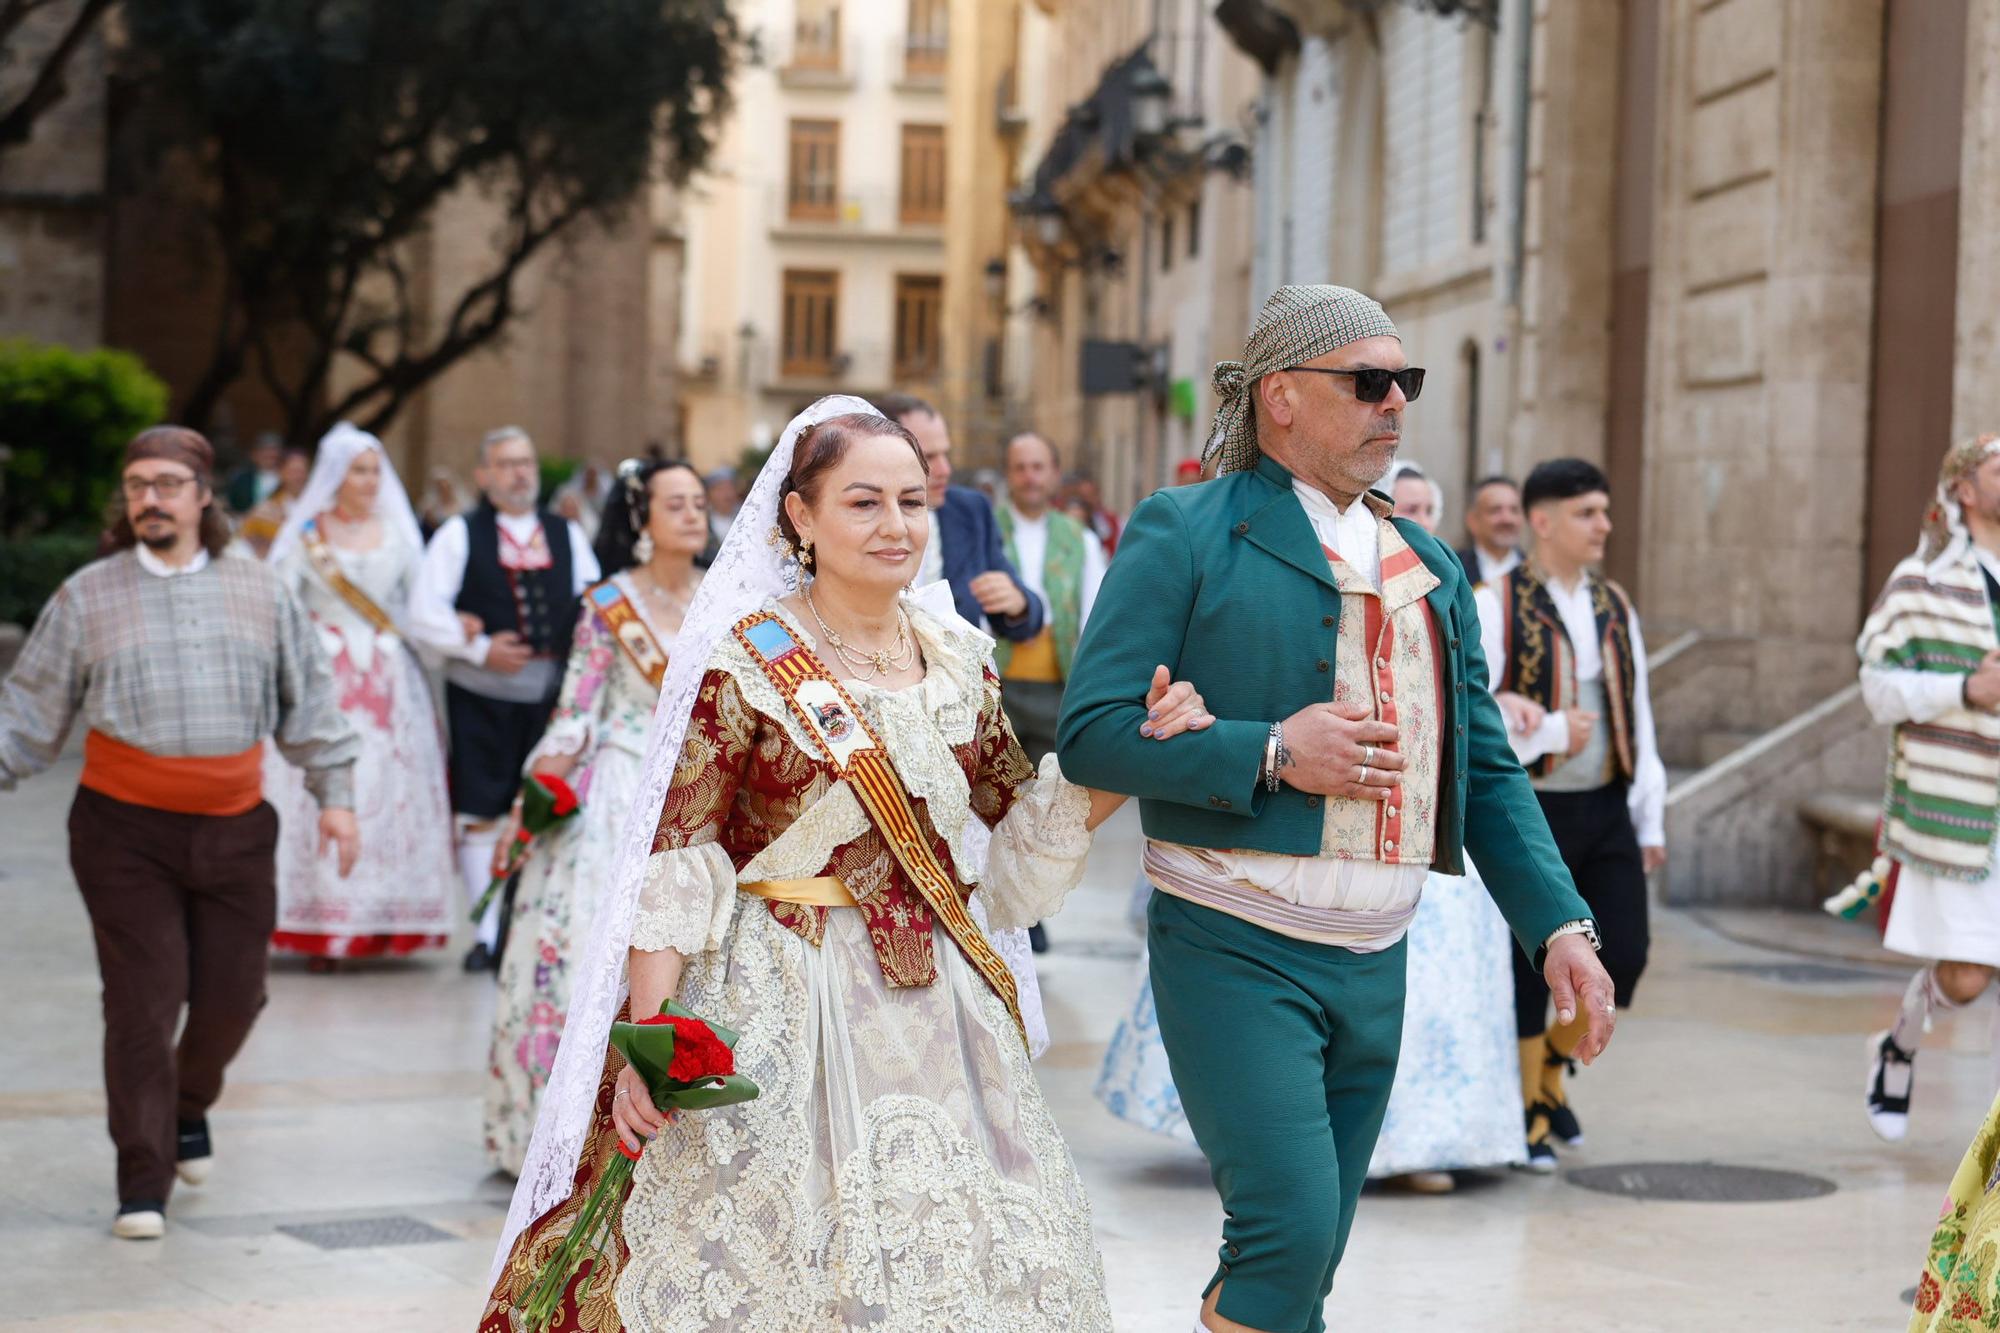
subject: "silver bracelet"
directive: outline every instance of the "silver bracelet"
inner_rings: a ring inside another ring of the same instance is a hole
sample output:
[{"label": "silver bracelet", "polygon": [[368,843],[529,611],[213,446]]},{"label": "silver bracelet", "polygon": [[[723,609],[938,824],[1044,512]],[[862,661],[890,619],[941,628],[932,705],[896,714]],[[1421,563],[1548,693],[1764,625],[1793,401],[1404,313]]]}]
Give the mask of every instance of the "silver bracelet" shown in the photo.
[{"label": "silver bracelet", "polygon": [[1550,947],[1559,938],[1570,935],[1583,935],[1594,951],[1601,951],[1601,940],[1595,921],[1588,918],[1583,918],[1564,923],[1551,932],[1544,942],[1544,950]]},{"label": "silver bracelet", "polygon": [[1260,784],[1268,791],[1276,791],[1274,780],[1277,767],[1277,757],[1278,735],[1275,727],[1267,736],[1265,751],[1258,776]]},{"label": "silver bracelet", "polygon": [[1290,754],[1284,740],[1282,722],[1272,723],[1267,743],[1267,771],[1265,777],[1265,788],[1268,793],[1277,793],[1281,786],[1280,774],[1282,769],[1290,764]]}]

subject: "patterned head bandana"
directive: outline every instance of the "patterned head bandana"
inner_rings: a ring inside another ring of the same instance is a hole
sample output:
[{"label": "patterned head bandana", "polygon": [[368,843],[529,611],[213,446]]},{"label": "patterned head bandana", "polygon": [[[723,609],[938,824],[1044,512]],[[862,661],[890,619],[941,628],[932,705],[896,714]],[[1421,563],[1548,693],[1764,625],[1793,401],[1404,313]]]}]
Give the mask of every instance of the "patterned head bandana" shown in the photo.
[{"label": "patterned head bandana", "polygon": [[1205,465],[1220,455],[1216,475],[1255,467],[1258,457],[1252,395],[1257,382],[1268,373],[1288,369],[1362,339],[1378,336],[1400,337],[1381,305],[1358,291],[1334,285],[1291,285],[1278,288],[1265,303],[1246,342],[1243,361],[1224,361],[1215,365],[1212,382],[1219,401],[1212,431],[1202,454]]},{"label": "patterned head bandana", "polygon": [[1958,443],[1947,454],[1942,465],[1936,493],[1924,516],[1917,556],[1927,566],[1971,539],[1955,492],[1957,483],[1969,476],[1988,458],[2000,452],[2000,436],[1989,433]]},{"label": "patterned head bandana", "polygon": [[121,466],[121,471],[137,461],[150,460],[167,460],[187,466],[205,486],[214,473],[214,451],[206,438],[191,429],[171,425],[152,427],[141,432],[128,443]]}]

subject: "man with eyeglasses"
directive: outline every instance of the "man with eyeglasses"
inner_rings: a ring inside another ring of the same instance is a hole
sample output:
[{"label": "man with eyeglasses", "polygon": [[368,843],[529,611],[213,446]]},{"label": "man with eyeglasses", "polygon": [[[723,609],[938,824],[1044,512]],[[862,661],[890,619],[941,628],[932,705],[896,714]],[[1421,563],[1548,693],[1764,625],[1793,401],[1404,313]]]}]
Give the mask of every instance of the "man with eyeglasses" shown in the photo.
[{"label": "man with eyeglasses", "polygon": [[[582,593],[601,576],[598,563],[580,526],[538,505],[541,482],[537,453],[530,436],[515,426],[489,432],[479,445],[474,476],[483,497],[471,513],[446,519],[427,545],[410,597],[411,636],[445,656],[450,783],[457,826],[459,863],[469,902],[476,903],[491,879],[495,848],[503,821],[519,791],[524,763],[545,731],[556,702]],[[463,962],[466,972],[498,971],[504,902],[495,900],[476,924],[475,939]]]},{"label": "man with eyeglasses", "polygon": [[107,538],[112,553],[71,576],[46,605],[0,695],[0,790],[50,765],[79,717],[86,727],[80,785],[68,819],[72,868],[93,928],[103,985],[104,1061],[110,1134],[117,1148],[118,1238],[147,1240],[164,1234],[164,1206],[176,1178],[199,1185],[214,1160],[206,1114],[265,1000],[266,959],[276,913],[276,814],[262,797],[265,740],[302,770],[319,806],[320,851],[335,849],[343,877],[359,853],[352,778],[360,740],[338,708],[331,670],[306,612],[266,565],[223,554],[231,535],[212,492],[213,451],[202,435],[176,427],[155,427],[128,444],[122,475],[123,509]]},{"label": "man with eyeglasses", "polygon": [[[1404,936],[1428,871],[1459,874],[1469,851],[1524,952],[1537,958],[1565,1015],[1587,1013],[1586,1061],[1604,1049],[1614,1026],[1611,985],[1593,952],[1594,926],[1556,849],[1489,693],[1470,581],[1449,551],[1373,489],[1396,458],[1408,406],[1424,385],[1384,310],[1363,294],[1336,286],[1281,287],[1261,309],[1241,360],[1216,367],[1215,480],[1156,493],[1133,513],[1098,598],[1067,687],[1057,753],[1070,781],[1139,796],[1151,882],[1148,946],[1159,1032],[1188,1123],[1209,1162],[1226,1213],[1217,1269],[1205,1285],[1197,1330],[1317,1332],[1396,1072],[1405,982]],[[1165,747],[1148,744],[1146,701],[1131,685],[1160,667],[1199,685],[1218,721]]]}]

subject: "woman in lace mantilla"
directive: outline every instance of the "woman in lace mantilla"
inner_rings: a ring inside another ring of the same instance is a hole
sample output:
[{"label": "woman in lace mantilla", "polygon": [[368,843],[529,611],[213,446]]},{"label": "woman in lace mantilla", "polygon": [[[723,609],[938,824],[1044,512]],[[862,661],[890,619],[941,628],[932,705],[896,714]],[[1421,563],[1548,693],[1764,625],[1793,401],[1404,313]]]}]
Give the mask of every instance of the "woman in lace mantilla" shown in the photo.
[{"label": "woman in lace mantilla", "polygon": [[452,831],[444,789],[443,740],[428,685],[400,630],[422,545],[414,514],[378,438],[343,422],[322,438],[310,477],[289,505],[287,522],[270,545],[267,560],[301,599],[331,664],[340,707],[363,740],[354,786],[363,848],[350,876],[343,878],[319,844],[318,807],[298,770],[267,744],[264,771],[265,797],[281,816],[277,855],[278,915],[272,943],[279,952],[306,955],[316,970],[330,970],[344,959],[408,955],[446,946],[452,927]]},{"label": "woman in lace mantilla", "polygon": [[[763,1090],[745,1105],[663,1119],[637,1078],[610,1058],[571,1185],[585,1188],[619,1135],[645,1147],[621,1221],[619,1275],[566,1309],[556,1327],[682,1333],[698,1330],[1109,1330],[1102,1271],[1078,1174],[1032,1075],[1022,1029],[996,984],[927,900],[813,730],[743,635],[724,632],[696,685],[628,928],[631,1012],[653,1013],[667,996],[740,1032],[736,1066]],[[927,527],[921,457],[903,430],[874,415],[828,414],[819,404],[817,426],[766,467],[786,467],[787,534],[819,575],[800,592],[733,608],[771,617],[781,640],[807,646],[838,680],[906,787],[919,834],[963,901],[975,893],[992,927],[1021,926],[1052,913],[1080,877],[1094,828],[1119,800],[1065,783],[1052,757],[1036,773],[1007,726],[986,639],[936,598],[894,595],[918,568]],[[581,1196],[581,1188],[534,1223],[505,1256],[485,1327],[497,1330]],[[1211,722],[1191,689],[1159,686],[1163,736]],[[837,880],[855,905],[828,906],[785,888]],[[870,585],[889,592],[868,617]]]}]

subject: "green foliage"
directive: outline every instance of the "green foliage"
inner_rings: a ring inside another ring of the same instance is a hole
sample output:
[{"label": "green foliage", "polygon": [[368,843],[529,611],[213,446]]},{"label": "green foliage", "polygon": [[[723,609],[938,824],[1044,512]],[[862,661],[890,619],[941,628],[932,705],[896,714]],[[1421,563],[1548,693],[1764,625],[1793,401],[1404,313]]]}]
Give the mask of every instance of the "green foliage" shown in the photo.
[{"label": "green foliage", "polygon": [[759,448],[746,446],[740,456],[735,470],[739,495],[746,496],[774,451],[775,445]]},{"label": "green foliage", "polygon": [[540,483],[540,503],[548,504],[557,489],[570,479],[579,468],[579,464],[571,459],[538,457],[537,461]]},{"label": "green foliage", "polygon": [[49,533],[0,543],[0,623],[31,624],[46,601],[69,575],[95,557],[99,540],[97,534]]},{"label": "green foliage", "polygon": [[159,421],[167,407],[167,388],[131,354],[105,349],[81,353],[63,346],[13,338],[0,341],[0,443],[11,455],[0,466],[0,533],[12,540],[49,530],[98,530],[116,481],[120,452],[135,433]]},{"label": "green foliage", "polygon": [[[124,75],[133,91],[129,152],[139,160],[201,164],[188,196],[205,210],[225,269],[230,310],[208,369],[188,393],[183,417],[199,427],[233,382],[254,374],[286,409],[286,437],[306,440],[343,417],[378,432],[412,394],[468,354],[501,337],[518,312],[517,275],[530,258],[585,219],[613,220],[627,207],[646,207],[649,180],[681,181],[707,161],[743,44],[729,0],[402,0],[391,3],[300,4],[282,0],[124,0]],[[465,246],[436,271],[463,279],[442,289],[405,267],[438,223],[441,202],[477,194],[481,214],[446,221],[464,233]],[[357,375],[331,378],[337,353]]]}]

